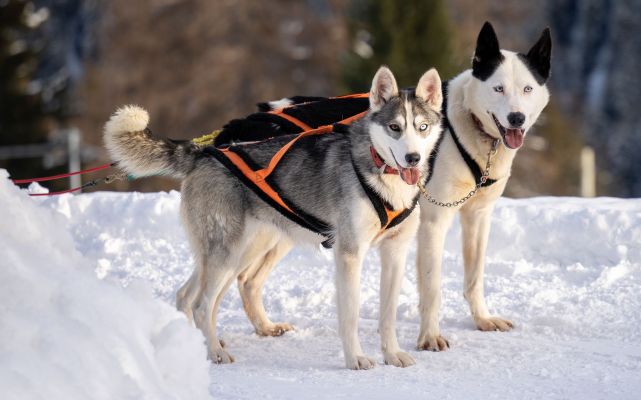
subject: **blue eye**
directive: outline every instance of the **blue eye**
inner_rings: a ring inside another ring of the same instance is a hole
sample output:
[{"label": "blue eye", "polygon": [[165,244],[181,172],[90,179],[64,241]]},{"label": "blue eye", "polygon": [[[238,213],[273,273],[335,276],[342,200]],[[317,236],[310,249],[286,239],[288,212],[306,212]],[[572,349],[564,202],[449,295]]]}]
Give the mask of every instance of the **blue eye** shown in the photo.
[{"label": "blue eye", "polygon": [[527,93],[528,93],[532,91],[534,89],[531,86],[527,85],[526,87],[525,85],[524,92]]},{"label": "blue eye", "polygon": [[499,93],[503,93],[503,87],[502,85],[498,85],[493,88],[495,92]]},{"label": "blue eye", "polygon": [[420,131],[425,131],[428,127],[429,126],[425,123],[424,123],[420,125],[419,128]]}]

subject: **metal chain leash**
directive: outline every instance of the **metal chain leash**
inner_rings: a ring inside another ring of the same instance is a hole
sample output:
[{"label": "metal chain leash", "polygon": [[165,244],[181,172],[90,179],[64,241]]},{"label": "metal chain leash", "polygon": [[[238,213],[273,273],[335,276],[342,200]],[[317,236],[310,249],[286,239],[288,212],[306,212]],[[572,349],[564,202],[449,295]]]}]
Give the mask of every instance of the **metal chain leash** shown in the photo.
[{"label": "metal chain leash", "polygon": [[430,195],[428,194],[421,178],[417,184],[417,185],[422,195],[426,198],[428,202],[434,205],[447,208],[455,207],[463,204],[477,193],[477,192],[487,180],[489,178],[490,170],[492,163],[491,161],[493,156],[497,153],[497,148],[499,143],[499,139],[495,139],[487,155],[487,160],[485,169],[482,174],[480,181],[475,186],[467,195],[460,199],[452,202],[442,202],[435,199]]}]

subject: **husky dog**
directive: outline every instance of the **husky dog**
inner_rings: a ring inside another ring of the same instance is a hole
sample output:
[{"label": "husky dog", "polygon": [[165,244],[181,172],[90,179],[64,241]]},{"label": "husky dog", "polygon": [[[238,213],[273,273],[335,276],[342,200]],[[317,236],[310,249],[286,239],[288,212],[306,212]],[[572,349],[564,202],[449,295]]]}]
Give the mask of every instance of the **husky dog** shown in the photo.
[{"label": "husky dog", "polygon": [[[420,203],[421,209],[417,260],[421,323],[418,344],[419,349],[438,351],[445,350],[450,345],[440,334],[438,313],[441,301],[441,261],[446,234],[456,213],[460,211],[462,230],[464,269],[464,297],[468,302],[475,325],[482,331],[509,331],[513,326],[511,321],[489,314],[484,298],[483,274],[485,253],[489,234],[491,214],[496,201],[502,194],[509,178],[512,162],[526,135],[548,102],[549,94],[546,84],[550,73],[551,41],[549,29],[545,29],[539,39],[526,55],[500,49],[496,35],[491,25],[486,22],[479,34],[471,68],[449,81],[444,91],[444,118],[447,128],[432,164],[432,175],[425,189],[433,201],[422,197]],[[433,204],[434,199],[443,202],[454,202],[467,196],[476,185],[481,186],[476,193],[463,204],[446,206]],[[486,168],[488,157],[493,152],[488,182],[482,185],[479,179]]]},{"label": "husky dog", "polygon": [[[364,118],[356,122],[345,132],[303,137],[290,148],[270,177],[283,191],[285,196],[300,209],[330,226],[335,256],[339,327],[347,367],[353,369],[370,369],[376,364],[363,353],[358,338],[357,325],[358,321],[360,272],[365,251],[372,245],[379,246],[382,264],[380,333],[385,364],[405,367],[414,364],[413,358],[399,348],[395,330],[396,308],[407,250],[416,233],[419,222],[418,208],[399,224],[389,229],[381,230],[381,220],[370,197],[373,193],[395,210],[412,210],[417,201],[419,177],[427,173],[429,155],[441,135],[440,111],[442,103],[441,81],[436,70],[431,69],[421,77],[415,90],[399,91],[393,73],[382,66],[374,77],[370,93],[370,110]],[[222,298],[231,284],[237,279],[246,314],[259,334],[275,336],[292,329],[291,324],[274,324],[266,316],[261,297],[263,283],[273,266],[296,244],[310,243],[318,246],[325,238],[302,227],[282,215],[255,194],[222,164],[195,145],[154,138],[148,129],[148,114],[141,108],[129,106],[117,111],[105,126],[105,143],[112,157],[124,170],[135,175],[168,174],[182,180],[181,216],[195,255],[196,268],[192,276],[178,292],[177,305],[203,332],[207,340],[209,357],[215,363],[229,363],[235,360],[224,348],[216,333],[216,314]],[[265,165],[280,148],[291,140],[292,136],[276,138],[244,147],[245,153],[258,165]]]}]

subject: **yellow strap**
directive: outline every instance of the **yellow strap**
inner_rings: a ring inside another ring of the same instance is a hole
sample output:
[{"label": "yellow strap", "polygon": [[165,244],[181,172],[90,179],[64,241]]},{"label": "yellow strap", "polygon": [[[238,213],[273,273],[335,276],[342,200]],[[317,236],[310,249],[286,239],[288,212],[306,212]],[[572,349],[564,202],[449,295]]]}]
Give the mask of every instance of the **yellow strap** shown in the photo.
[{"label": "yellow strap", "polygon": [[219,130],[216,130],[211,133],[200,136],[191,140],[195,145],[202,147],[213,145],[215,138],[221,133],[222,129],[217,129]]}]

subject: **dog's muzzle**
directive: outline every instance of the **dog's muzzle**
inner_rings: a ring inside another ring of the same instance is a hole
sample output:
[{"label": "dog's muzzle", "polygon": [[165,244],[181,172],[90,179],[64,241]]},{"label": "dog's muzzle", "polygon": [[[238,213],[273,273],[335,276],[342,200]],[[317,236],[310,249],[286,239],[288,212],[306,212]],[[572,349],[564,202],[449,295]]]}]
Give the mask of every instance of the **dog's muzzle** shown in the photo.
[{"label": "dog's muzzle", "polygon": [[524,141],[525,130],[521,128],[505,128],[499,121],[493,113],[492,114],[493,119],[500,133],[504,143],[508,148],[513,149],[517,149],[521,147]]}]

